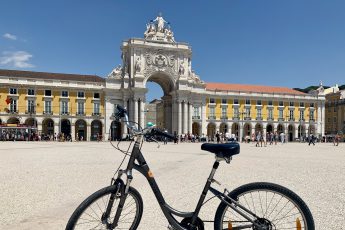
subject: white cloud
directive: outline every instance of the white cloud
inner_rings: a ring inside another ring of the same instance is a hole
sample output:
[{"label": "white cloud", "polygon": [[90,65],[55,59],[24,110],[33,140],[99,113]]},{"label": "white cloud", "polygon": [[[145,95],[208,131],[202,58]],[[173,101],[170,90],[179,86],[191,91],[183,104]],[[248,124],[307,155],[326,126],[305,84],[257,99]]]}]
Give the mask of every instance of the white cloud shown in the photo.
[{"label": "white cloud", "polygon": [[14,35],[9,33],[6,33],[2,36],[5,38],[11,40],[17,40],[17,36]]},{"label": "white cloud", "polygon": [[31,68],[35,67],[33,64],[29,63],[30,59],[34,56],[33,55],[25,51],[13,51],[15,52],[9,51],[4,51],[0,57],[0,65],[5,66],[20,68]]}]

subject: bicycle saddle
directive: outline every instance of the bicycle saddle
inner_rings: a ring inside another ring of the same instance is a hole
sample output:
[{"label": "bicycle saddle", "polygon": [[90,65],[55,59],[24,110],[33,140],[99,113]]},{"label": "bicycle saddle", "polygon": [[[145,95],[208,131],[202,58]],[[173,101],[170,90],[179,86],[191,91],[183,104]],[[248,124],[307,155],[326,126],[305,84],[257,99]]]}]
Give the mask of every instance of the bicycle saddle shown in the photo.
[{"label": "bicycle saddle", "polygon": [[216,154],[217,157],[224,158],[229,158],[232,156],[240,153],[240,146],[237,142],[233,142],[231,143],[219,144],[205,143],[201,145],[201,149],[207,151],[211,152]]}]

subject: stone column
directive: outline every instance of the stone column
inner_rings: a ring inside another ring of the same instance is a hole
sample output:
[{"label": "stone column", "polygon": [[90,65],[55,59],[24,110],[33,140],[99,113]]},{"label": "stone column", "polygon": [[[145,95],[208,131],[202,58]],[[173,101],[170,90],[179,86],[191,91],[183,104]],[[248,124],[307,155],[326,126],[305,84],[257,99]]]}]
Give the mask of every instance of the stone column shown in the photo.
[{"label": "stone column", "polygon": [[193,106],[190,102],[189,105],[189,110],[188,108],[189,115],[188,128],[189,126],[188,130],[191,134],[192,132],[192,127],[193,119],[192,121],[193,111]]},{"label": "stone column", "polygon": [[188,131],[188,106],[187,101],[184,101],[183,116],[183,133],[185,133],[185,135]]},{"label": "stone column", "polygon": [[86,141],[90,141],[91,139],[91,126],[92,125],[88,124],[87,125],[86,137],[84,137]]},{"label": "stone column", "polygon": [[322,125],[321,131],[321,135],[324,136],[325,134],[325,104],[324,100],[321,104],[321,115],[322,113],[321,120],[321,125],[322,123],[321,127]]},{"label": "stone column", "polygon": [[140,101],[140,121],[139,125],[140,123],[141,128],[145,128],[146,124],[145,123],[144,117],[145,113],[145,104],[141,99]]},{"label": "stone column", "polygon": [[138,100],[136,99],[134,99],[134,107],[133,112],[134,110],[134,116],[133,117],[134,119],[133,120],[134,122],[138,122]]},{"label": "stone column", "polygon": [[239,128],[239,135],[238,140],[239,138],[238,142],[242,142],[243,138],[243,132],[244,124],[240,123],[239,126],[240,130]]},{"label": "stone column", "polygon": [[176,132],[178,131],[177,128],[176,123],[177,125],[176,119],[177,121],[176,117],[177,113],[176,103],[174,99],[172,99],[171,106],[171,118],[170,122],[172,122],[171,125],[172,130],[171,131],[173,135],[176,130]]},{"label": "stone column", "polygon": [[71,121],[71,133],[72,141],[75,140],[75,123],[72,123]]},{"label": "stone column", "polygon": [[176,102],[178,103],[178,114],[177,118],[178,117],[177,121],[178,127],[178,134],[180,135],[182,132],[182,105],[181,101]]},{"label": "stone column", "polygon": [[207,127],[206,116],[206,105],[202,103],[201,106],[201,134],[205,134],[205,136],[207,132],[207,128],[206,125]]},{"label": "stone column", "polygon": [[322,132],[322,125],[323,127],[321,117],[322,116],[321,113],[322,115],[321,111],[322,103],[320,100],[317,105],[317,134],[323,135]]}]

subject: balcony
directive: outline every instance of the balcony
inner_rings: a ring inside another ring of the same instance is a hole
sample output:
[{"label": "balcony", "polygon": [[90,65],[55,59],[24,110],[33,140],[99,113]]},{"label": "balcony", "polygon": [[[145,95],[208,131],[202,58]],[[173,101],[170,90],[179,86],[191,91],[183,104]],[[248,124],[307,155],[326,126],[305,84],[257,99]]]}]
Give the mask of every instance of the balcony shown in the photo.
[{"label": "balcony", "polygon": [[263,119],[261,116],[260,117],[256,117],[257,122],[258,121],[262,121]]},{"label": "balcony", "polygon": [[211,120],[215,120],[216,118],[216,116],[208,116],[208,119]]},{"label": "balcony", "polygon": [[316,119],[313,118],[309,119],[309,122],[315,122],[315,120]]},{"label": "balcony", "polygon": [[36,114],[36,111],[34,110],[27,110],[26,109],[25,114]]},{"label": "balcony", "polygon": [[304,122],[306,120],[304,118],[300,118],[299,120],[300,122]]},{"label": "balcony", "polygon": [[101,116],[101,113],[97,112],[99,113],[92,113],[92,116]]},{"label": "balcony", "polygon": [[78,112],[77,111],[76,116],[85,116],[85,112]]},{"label": "balcony", "polygon": [[291,121],[295,121],[295,119],[294,118],[290,118],[287,120]]},{"label": "balcony", "polygon": [[7,113],[14,114],[18,114],[18,110],[12,109],[11,109],[7,111],[9,112]]},{"label": "balcony", "polygon": [[68,112],[61,112],[60,115],[67,116],[71,114]]},{"label": "balcony", "polygon": [[200,116],[192,116],[193,121],[194,120],[198,120],[201,119]]},{"label": "balcony", "polygon": [[243,120],[251,120],[251,117],[247,116],[243,118],[245,119]]},{"label": "balcony", "polygon": [[280,117],[279,119],[278,117],[278,121],[284,121],[284,118]]},{"label": "balcony", "polygon": [[54,113],[51,111],[43,111],[43,114],[46,115],[52,115]]},{"label": "balcony", "polygon": [[221,116],[221,120],[228,120],[228,116]]},{"label": "balcony", "polygon": [[269,118],[268,116],[267,121],[274,121],[274,118],[270,117]]},{"label": "balcony", "polygon": [[238,115],[236,115],[231,118],[234,120],[239,120],[240,119]]}]

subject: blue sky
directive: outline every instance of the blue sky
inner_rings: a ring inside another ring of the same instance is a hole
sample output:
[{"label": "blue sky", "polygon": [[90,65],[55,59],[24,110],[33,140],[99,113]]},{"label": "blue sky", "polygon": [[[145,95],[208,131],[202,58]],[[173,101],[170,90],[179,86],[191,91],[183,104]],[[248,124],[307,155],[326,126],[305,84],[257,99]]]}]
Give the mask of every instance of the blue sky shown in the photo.
[{"label": "blue sky", "polygon": [[188,42],[192,47],[193,53],[192,66],[204,81],[296,87],[304,87],[318,84],[321,79],[325,85],[345,84],[345,1],[301,0],[278,1],[274,0],[259,1],[253,0],[197,1],[162,1],[68,0],[51,1],[41,0],[2,0],[0,4],[0,68],[69,73],[106,75],[120,63],[120,46],[122,41],[132,37],[142,38],[146,23],[161,11],[165,19],[170,22],[177,41]]}]

